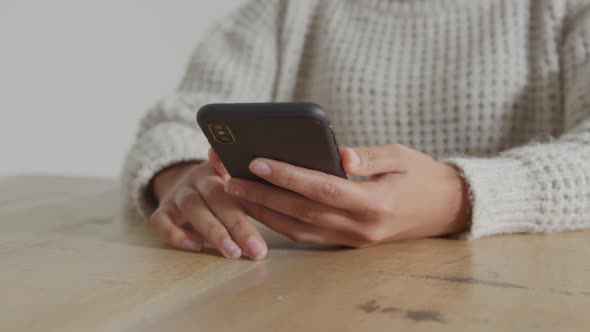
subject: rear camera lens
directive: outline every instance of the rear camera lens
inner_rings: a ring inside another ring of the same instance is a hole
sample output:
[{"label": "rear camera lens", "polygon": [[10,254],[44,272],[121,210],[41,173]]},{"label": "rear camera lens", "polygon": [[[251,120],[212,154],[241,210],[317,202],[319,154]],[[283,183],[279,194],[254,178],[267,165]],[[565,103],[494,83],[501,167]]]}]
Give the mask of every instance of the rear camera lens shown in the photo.
[{"label": "rear camera lens", "polygon": [[218,123],[213,123],[208,125],[208,127],[211,133],[217,142],[224,144],[231,144],[235,142],[235,138],[234,138],[232,133],[227,125]]}]

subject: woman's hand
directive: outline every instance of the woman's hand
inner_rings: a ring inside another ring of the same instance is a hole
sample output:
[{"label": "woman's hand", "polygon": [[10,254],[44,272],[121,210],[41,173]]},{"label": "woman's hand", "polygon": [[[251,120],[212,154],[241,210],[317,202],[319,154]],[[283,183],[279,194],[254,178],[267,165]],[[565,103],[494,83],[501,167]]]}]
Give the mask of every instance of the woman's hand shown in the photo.
[{"label": "woman's hand", "polygon": [[204,241],[211,243],[224,257],[235,259],[241,257],[243,253],[255,260],[263,259],[267,253],[267,247],[264,241],[245,213],[230,195],[226,194],[224,190],[224,184],[229,178],[225,170],[215,155],[210,153],[211,162],[180,164],[163,171],[154,178],[153,189],[155,195],[159,202],[159,208],[151,215],[150,222],[162,237],[172,246],[179,249],[194,251],[200,251]]},{"label": "woman's hand", "polygon": [[249,215],[276,231],[300,242],[331,244],[340,244],[355,247],[364,247],[385,242],[445,235],[463,231],[469,226],[469,202],[466,184],[454,167],[437,161],[422,153],[398,144],[392,144],[373,148],[342,149],[342,160],[345,171],[352,176],[371,176],[370,181],[354,182],[323,173],[268,159],[255,159],[250,165],[250,170],[276,186],[232,178],[226,184],[226,192],[241,199],[243,208]]}]

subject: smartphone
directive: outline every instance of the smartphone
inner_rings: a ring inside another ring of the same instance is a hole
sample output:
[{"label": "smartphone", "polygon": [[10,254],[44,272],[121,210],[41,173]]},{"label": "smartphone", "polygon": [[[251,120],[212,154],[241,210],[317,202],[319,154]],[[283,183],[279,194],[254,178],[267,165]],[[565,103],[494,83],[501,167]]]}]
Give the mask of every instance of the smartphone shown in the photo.
[{"label": "smartphone", "polygon": [[347,178],[342,166],[339,149],[328,113],[319,105],[312,103],[236,103],[232,104],[206,104],[197,111],[197,122],[210,144],[225,166],[231,177],[263,181],[248,170],[250,162],[259,156],[330,174],[343,178]]}]

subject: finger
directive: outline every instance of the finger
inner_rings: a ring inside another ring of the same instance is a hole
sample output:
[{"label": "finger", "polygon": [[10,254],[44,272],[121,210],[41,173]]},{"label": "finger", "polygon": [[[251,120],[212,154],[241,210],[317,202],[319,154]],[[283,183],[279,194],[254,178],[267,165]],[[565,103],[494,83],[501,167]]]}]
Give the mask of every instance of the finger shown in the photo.
[{"label": "finger", "polygon": [[181,228],[188,227],[190,224],[188,220],[175,205],[169,204],[167,204],[165,208],[166,209],[166,213],[170,218],[173,223]]},{"label": "finger", "polygon": [[298,242],[320,244],[341,244],[336,232],[330,231],[319,226],[302,223],[295,219],[257,204],[245,201],[242,201],[240,204],[246,213],[256,220],[267,226],[272,230],[286,236],[292,240]]},{"label": "finger", "polygon": [[211,148],[210,147],[208,154],[209,158],[213,165],[217,173],[224,181],[224,182],[229,180],[230,176],[227,170],[223,164],[221,160],[215,151]]},{"label": "finger", "polygon": [[220,162],[221,162],[221,160],[218,155],[214,150],[213,148],[209,148],[208,152],[208,156],[211,161]]},{"label": "finger", "polygon": [[185,189],[179,192],[175,198],[175,202],[179,209],[199,233],[204,236],[206,240],[212,244],[221,254],[228,258],[237,259],[241,257],[242,251],[238,245],[232,239],[224,225],[216,218],[202,199],[200,193],[194,190]]},{"label": "finger", "polygon": [[210,208],[213,213],[224,225],[236,242],[249,257],[255,260],[260,260],[267,256],[267,246],[262,237],[242,209],[236,203],[232,197],[225,192],[223,186],[216,186],[213,188],[199,188],[201,192],[208,191],[206,198],[206,203]]},{"label": "finger", "polygon": [[270,209],[294,218],[302,222],[330,229],[345,231],[351,230],[356,222],[347,217],[345,211],[313,201],[296,193],[273,186],[256,182],[236,179],[231,179],[226,185],[226,192],[233,196]]},{"label": "finger", "polygon": [[341,151],[342,164],[347,174],[354,176],[368,176],[392,172],[403,172],[406,170],[402,161],[402,156],[407,148],[398,144],[389,144],[381,146],[368,148],[367,147],[343,148]]},{"label": "finger", "polygon": [[183,250],[194,251],[198,252],[202,249],[203,239],[197,234],[193,233],[189,230],[183,228],[175,223],[169,212],[169,210],[161,207],[153,213],[150,219],[150,223],[168,244],[175,248]]},{"label": "finger", "polygon": [[300,194],[314,201],[322,203],[330,206],[347,210],[353,210],[362,209],[371,198],[367,190],[357,183],[318,171],[308,169],[277,161],[261,158],[257,158],[250,163],[250,170],[255,174],[275,185]]}]

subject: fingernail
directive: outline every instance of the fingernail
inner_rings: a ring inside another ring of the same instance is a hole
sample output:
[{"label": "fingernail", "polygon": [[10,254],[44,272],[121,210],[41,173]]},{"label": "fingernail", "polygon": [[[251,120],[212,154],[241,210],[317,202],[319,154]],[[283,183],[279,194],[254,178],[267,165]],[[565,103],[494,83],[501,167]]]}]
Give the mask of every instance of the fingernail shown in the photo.
[{"label": "fingernail", "polygon": [[240,258],[242,254],[241,250],[237,244],[231,239],[227,238],[223,241],[222,245],[226,254],[231,258],[235,259]]},{"label": "fingernail", "polygon": [[184,248],[188,249],[186,250],[196,251],[200,251],[202,247],[202,244],[196,241],[192,240],[185,240],[183,243]]},{"label": "fingernail", "polygon": [[250,165],[250,170],[255,174],[262,177],[270,175],[271,171],[271,169],[268,164],[265,163],[261,161],[255,160]]},{"label": "fingernail", "polygon": [[234,183],[228,183],[225,190],[228,193],[235,196],[242,196],[244,195],[244,191],[242,187]]},{"label": "fingernail", "polygon": [[250,236],[247,241],[246,243],[251,258],[257,260],[262,259],[265,255],[267,250],[266,246],[261,240],[254,236]]},{"label": "fingernail", "polygon": [[358,153],[353,149],[352,148],[348,148],[348,149],[350,152],[350,161],[352,165],[352,166],[356,166],[360,165],[360,157]]}]

